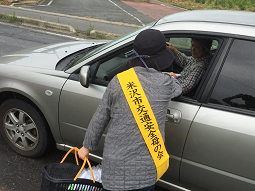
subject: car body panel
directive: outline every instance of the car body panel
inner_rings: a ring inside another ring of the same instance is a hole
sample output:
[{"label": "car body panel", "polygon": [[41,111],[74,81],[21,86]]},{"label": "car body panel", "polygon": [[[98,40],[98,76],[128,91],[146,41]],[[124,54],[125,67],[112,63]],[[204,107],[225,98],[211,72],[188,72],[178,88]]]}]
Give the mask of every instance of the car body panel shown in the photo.
[{"label": "car body panel", "polygon": [[165,132],[165,142],[166,148],[169,153],[170,157],[170,163],[168,171],[167,171],[161,179],[167,181],[171,180],[171,182],[178,183],[179,181],[179,170],[180,168],[182,155],[189,129],[196,114],[199,108],[199,106],[175,101],[170,101],[169,103],[168,110],[170,114],[173,113],[173,110],[177,110],[181,115],[180,120],[180,122],[174,122],[173,119],[166,117]]},{"label": "car body panel", "polygon": [[158,25],[164,23],[181,22],[185,21],[192,22],[198,22],[202,21],[206,23],[229,23],[247,26],[245,25],[255,26],[255,15],[251,12],[234,11],[216,10],[197,10],[195,11],[183,12],[170,15],[164,17],[159,20],[156,24]]},{"label": "car body panel", "polygon": [[[29,68],[20,66],[8,65],[0,65],[0,70],[6,72],[1,72],[0,79],[0,93],[7,92],[11,92],[20,94],[26,97],[32,101],[40,110],[46,118],[49,125],[54,128],[51,129],[53,135],[56,140],[63,143],[59,130],[59,126],[58,121],[55,120],[58,115],[58,102],[61,90],[62,87],[69,75],[61,71],[50,70],[42,69]],[[46,91],[51,91],[53,95],[46,95]]]},{"label": "car body panel", "polygon": [[171,23],[171,28],[170,29],[168,24],[164,24],[156,26],[153,28],[163,31],[171,31],[176,32],[180,31],[185,32],[189,32],[191,33],[195,31],[204,32],[216,33],[221,34],[222,37],[224,34],[232,36],[233,35],[241,35],[245,36],[254,37],[254,27],[250,26],[244,26],[240,27],[236,25],[230,24],[214,23],[194,22],[174,22],[176,23]]},{"label": "car body panel", "polygon": [[39,47],[40,48],[29,49],[17,52],[10,55],[3,56],[1,59],[1,64],[22,65],[22,66],[33,67],[48,69],[55,70],[55,68],[58,62],[65,57],[73,53],[78,51],[95,45],[104,43],[109,41],[100,41],[96,43],[94,42],[96,41],[90,42],[92,41],[82,41],[78,42],[74,41],[75,42],[70,42],[64,43],[45,46]]},{"label": "car body panel", "polygon": [[[211,108],[201,107],[192,124],[183,154],[183,163],[181,166],[181,182],[197,185],[209,190],[212,186],[216,190],[222,191],[227,190],[255,190],[255,172],[252,170],[255,166],[255,161],[253,160],[255,157],[254,147],[255,143],[255,131],[254,127],[255,121],[254,117],[242,115],[231,112],[223,111]],[[217,180],[217,185],[215,185],[215,181],[208,181],[212,179]],[[225,181],[230,182],[226,188]],[[189,176],[186,176],[188,171]],[[227,163],[222,161],[228,161]]]},{"label": "car body panel", "polygon": [[[78,81],[72,80],[68,80],[65,84],[62,90],[59,106],[59,116],[60,128],[61,134],[67,145],[74,145],[80,147],[83,141],[85,133],[85,129],[87,129],[89,123],[100,102],[106,87],[102,87],[97,85],[90,84],[89,88],[84,88]],[[74,140],[73,137],[77,137]]]}]

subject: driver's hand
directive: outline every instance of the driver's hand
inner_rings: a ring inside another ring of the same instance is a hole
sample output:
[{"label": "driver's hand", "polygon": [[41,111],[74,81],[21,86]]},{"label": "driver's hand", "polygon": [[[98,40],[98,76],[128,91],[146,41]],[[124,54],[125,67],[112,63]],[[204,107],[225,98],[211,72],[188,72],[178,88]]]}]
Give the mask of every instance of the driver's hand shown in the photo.
[{"label": "driver's hand", "polygon": [[166,46],[173,52],[176,57],[179,52],[175,47],[174,49],[174,47],[171,43],[167,42],[166,41]]},{"label": "driver's hand", "polygon": [[173,51],[174,48],[172,44],[168,42],[166,42],[166,46],[171,50]]}]

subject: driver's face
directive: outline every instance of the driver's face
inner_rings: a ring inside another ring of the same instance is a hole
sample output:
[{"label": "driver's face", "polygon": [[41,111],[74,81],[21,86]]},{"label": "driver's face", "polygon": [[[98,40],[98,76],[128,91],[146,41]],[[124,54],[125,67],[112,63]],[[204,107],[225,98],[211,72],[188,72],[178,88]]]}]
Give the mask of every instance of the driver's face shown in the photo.
[{"label": "driver's face", "polygon": [[193,40],[192,40],[190,48],[192,55],[193,58],[199,58],[204,57],[207,53],[203,48],[201,43],[199,41]]}]

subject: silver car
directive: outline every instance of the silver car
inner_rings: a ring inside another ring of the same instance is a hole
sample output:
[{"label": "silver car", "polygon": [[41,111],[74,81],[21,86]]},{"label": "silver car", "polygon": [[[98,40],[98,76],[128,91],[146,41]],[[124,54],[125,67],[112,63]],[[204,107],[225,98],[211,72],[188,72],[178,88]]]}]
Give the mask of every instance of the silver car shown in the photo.
[{"label": "silver car", "polygon": [[[132,44],[137,34],[142,30],[149,28],[157,29],[163,32],[167,42],[170,42],[181,52],[191,56],[190,45],[191,38],[205,38],[214,40],[210,51],[213,57],[206,70],[205,74],[197,86],[190,92],[172,100],[169,104],[166,119],[166,147],[170,155],[170,167],[164,176],[158,181],[158,185],[171,190],[250,191],[255,190],[255,32],[255,13],[249,12],[210,10],[188,11],[167,16],[132,33],[113,41],[88,40],[79,42],[64,43],[25,51],[1,57],[0,62],[0,115],[1,133],[11,148],[21,155],[31,157],[38,157],[44,154],[54,143],[60,150],[67,150],[74,146],[81,147],[87,126],[100,101],[108,83],[116,74],[129,68],[127,61],[132,55]],[[91,153],[90,157],[97,162],[101,162],[104,139],[103,135],[98,150]],[[163,72],[180,72],[181,68],[174,64]]]}]

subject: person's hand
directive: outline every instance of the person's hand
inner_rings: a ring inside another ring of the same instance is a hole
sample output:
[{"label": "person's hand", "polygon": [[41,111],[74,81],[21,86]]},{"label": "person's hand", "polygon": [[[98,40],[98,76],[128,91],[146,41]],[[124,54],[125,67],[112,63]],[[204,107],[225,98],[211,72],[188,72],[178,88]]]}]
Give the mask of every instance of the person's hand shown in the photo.
[{"label": "person's hand", "polygon": [[87,157],[88,157],[90,150],[86,148],[83,146],[83,148],[82,146],[78,152],[78,155],[80,159],[84,160],[86,156]]},{"label": "person's hand", "polygon": [[173,52],[176,57],[179,52],[175,47],[174,49],[174,47],[171,43],[167,42],[166,41],[166,46]]},{"label": "person's hand", "polygon": [[170,72],[169,75],[171,75],[173,78],[178,79],[178,77],[174,74],[176,73]]},{"label": "person's hand", "polygon": [[174,48],[172,44],[168,42],[166,42],[166,46],[171,50],[175,49]]}]

